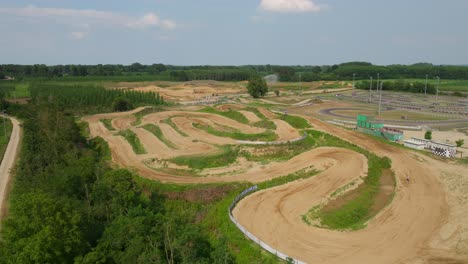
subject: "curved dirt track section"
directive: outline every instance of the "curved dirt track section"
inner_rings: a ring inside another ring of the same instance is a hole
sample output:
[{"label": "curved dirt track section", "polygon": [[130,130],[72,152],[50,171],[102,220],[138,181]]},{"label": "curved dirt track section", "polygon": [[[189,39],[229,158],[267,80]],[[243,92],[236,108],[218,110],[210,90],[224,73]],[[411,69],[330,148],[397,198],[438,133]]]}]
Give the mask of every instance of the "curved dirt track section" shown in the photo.
[{"label": "curved dirt track section", "polygon": [[[353,232],[339,232],[307,226],[300,217],[325,197],[331,194],[342,183],[349,182],[355,175],[352,170],[340,170],[340,166],[330,169],[315,177],[255,193],[243,199],[234,211],[235,218],[253,234],[278,250],[291,256],[310,263],[468,263],[468,255],[457,255],[453,247],[447,246],[461,239],[457,234],[466,218],[456,218],[450,223],[452,228],[447,231],[449,210],[444,189],[437,177],[437,172],[430,165],[432,159],[425,157],[429,162],[421,162],[419,158],[410,152],[378,142],[358,133],[341,129],[311,118],[305,117],[319,130],[325,131],[380,155],[390,157],[397,179],[397,191],[393,202],[374,218],[365,229]],[[406,175],[411,175],[411,184],[403,183]],[[343,165],[344,169],[355,164]],[[348,162],[334,156],[340,162]],[[468,214],[458,211],[459,216]]]},{"label": "curved dirt track section", "polygon": [[16,158],[19,150],[19,146],[21,141],[21,129],[19,121],[12,117],[8,117],[11,121],[13,126],[10,138],[3,158],[1,162],[0,169],[0,221],[2,220],[6,211],[6,205],[8,194],[8,187],[12,177],[11,170],[14,167]]},{"label": "curved dirt track section", "polygon": [[[380,156],[387,156],[392,159],[392,166],[397,178],[397,191],[393,202],[373,219],[365,229],[353,232],[338,232],[307,226],[300,217],[338,188],[361,176],[365,169],[362,156],[349,150],[336,148],[317,148],[298,155],[286,162],[268,164],[268,166],[256,166],[236,175],[196,177],[171,175],[157,172],[145,166],[141,161],[145,156],[135,156],[129,144],[121,137],[109,136],[111,133],[99,122],[90,122],[91,135],[102,134],[111,146],[119,146],[117,151],[112,151],[114,161],[124,166],[135,168],[141,176],[166,182],[185,183],[200,183],[241,181],[260,182],[289,174],[312,165],[317,169],[326,171],[312,178],[291,183],[250,195],[240,202],[234,213],[235,217],[253,234],[280,251],[307,262],[319,263],[425,263],[440,259],[460,259],[449,245],[455,239],[458,222],[449,222],[456,227],[453,233],[441,230],[448,222],[449,209],[444,188],[438,180],[438,172],[431,167],[432,159],[425,157],[430,162],[421,162],[413,153],[374,140],[363,134],[338,128],[313,118],[303,116],[317,129],[329,133],[375,153]],[[207,136],[201,131],[193,127],[191,118],[206,118],[216,122],[207,113],[196,113],[196,116],[180,116],[172,119],[178,126],[189,135],[189,139]],[[157,123],[166,118],[180,115],[184,112],[170,111],[148,115],[142,118],[143,123]],[[276,115],[265,109],[258,109],[267,116],[277,118]],[[227,144],[226,138],[212,138],[216,142]],[[411,176],[411,184],[404,183],[407,174]],[[173,129],[164,125],[166,130]],[[466,263],[465,258],[459,263]]]},{"label": "curved dirt track section", "polygon": [[257,122],[262,121],[255,113],[249,111],[245,111],[241,110],[239,111],[237,111],[243,114],[249,121],[249,122],[253,122],[253,123]]}]

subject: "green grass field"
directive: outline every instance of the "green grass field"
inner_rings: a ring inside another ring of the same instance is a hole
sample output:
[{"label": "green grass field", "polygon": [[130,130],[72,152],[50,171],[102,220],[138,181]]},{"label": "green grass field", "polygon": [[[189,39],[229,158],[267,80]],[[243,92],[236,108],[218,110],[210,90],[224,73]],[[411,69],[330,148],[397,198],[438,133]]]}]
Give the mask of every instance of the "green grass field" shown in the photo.
[{"label": "green grass field", "polygon": [[10,97],[13,98],[22,98],[29,97],[31,96],[28,83],[20,83],[15,85],[15,90],[11,92]]}]

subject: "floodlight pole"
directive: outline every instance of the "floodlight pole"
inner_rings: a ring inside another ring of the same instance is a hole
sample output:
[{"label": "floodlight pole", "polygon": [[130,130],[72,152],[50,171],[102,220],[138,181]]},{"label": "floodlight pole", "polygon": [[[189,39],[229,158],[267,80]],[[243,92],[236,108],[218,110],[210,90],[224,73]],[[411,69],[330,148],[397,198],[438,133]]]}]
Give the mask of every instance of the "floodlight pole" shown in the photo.
[{"label": "floodlight pole", "polygon": [[[380,95],[379,104],[378,115],[380,118],[381,113],[381,109],[382,95],[383,82],[381,82],[380,85]],[[378,83],[377,86],[378,88]]]},{"label": "floodlight pole", "polygon": [[371,75],[370,79],[370,83],[369,96],[369,102],[371,102],[371,98],[372,100],[371,95],[373,82],[373,78]]},{"label": "floodlight pole", "polygon": [[353,73],[353,88],[355,88],[355,75],[357,74]]},{"label": "floodlight pole", "polygon": [[377,80],[377,90],[379,88],[380,78],[380,73],[378,73],[377,76],[378,77]]},{"label": "floodlight pole", "polygon": [[302,77],[300,72],[299,75],[299,80],[300,88],[299,86],[301,92],[302,88]]},{"label": "floodlight pole", "polygon": [[428,81],[428,74],[426,74],[425,90],[425,97],[427,95],[427,91]]}]

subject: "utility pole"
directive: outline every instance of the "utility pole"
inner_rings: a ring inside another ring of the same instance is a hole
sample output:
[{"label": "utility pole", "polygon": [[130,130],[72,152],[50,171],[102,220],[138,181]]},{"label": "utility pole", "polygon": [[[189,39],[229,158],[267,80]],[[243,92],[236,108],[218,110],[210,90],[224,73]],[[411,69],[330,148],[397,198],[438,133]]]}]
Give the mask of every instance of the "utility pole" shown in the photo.
[{"label": "utility pole", "polygon": [[436,105],[438,102],[439,89],[440,85],[440,77],[438,76],[436,77],[438,81],[437,85],[436,96]]},{"label": "utility pole", "polygon": [[[378,115],[380,118],[381,113],[381,109],[382,95],[383,82],[381,82],[380,85],[380,97],[379,102]],[[377,84],[377,88],[378,86],[380,84]]]},{"label": "utility pole", "polygon": [[428,74],[426,74],[425,90],[425,96],[427,96],[427,92],[428,80]]},{"label": "utility pole", "polygon": [[357,74],[353,73],[353,88],[355,88],[355,75]]},{"label": "utility pole", "polygon": [[371,99],[372,95],[371,96],[373,82],[373,78],[371,75],[370,79],[370,83],[369,96],[369,102],[370,104],[372,97]]}]

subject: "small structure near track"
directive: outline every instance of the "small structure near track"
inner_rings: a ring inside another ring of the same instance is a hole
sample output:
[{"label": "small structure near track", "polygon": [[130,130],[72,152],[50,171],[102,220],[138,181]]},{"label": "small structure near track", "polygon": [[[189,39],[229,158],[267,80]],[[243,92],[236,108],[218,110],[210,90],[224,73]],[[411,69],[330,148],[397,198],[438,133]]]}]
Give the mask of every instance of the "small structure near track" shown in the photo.
[{"label": "small structure near track", "polygon": [[421,149],[426,149],[431,150],[431,152],[435,155],[448,158],[454,158],[457,152],[457,148],[455,145],[438,142],[437,142],[430,140],[412,137],[410,140],[407,140],[403,141],[405,146],[416,149],[423,150]]},{"label": "small structure near track", "polygon": [[413,149],[422,150],[424,149],[426,144],[422,142],[411,139],[407,140],[405,140],[403,141],[404,145],[405,146]]},{"label": "small structure near track", "polygon": [[403,137],[403,132],[399,130],[387,127],[382,123],[376,122],[374,117],[363,115],[358,115],[357,120],[357,130],[362,132],[383,138],[392,141],[400,141]]}]

